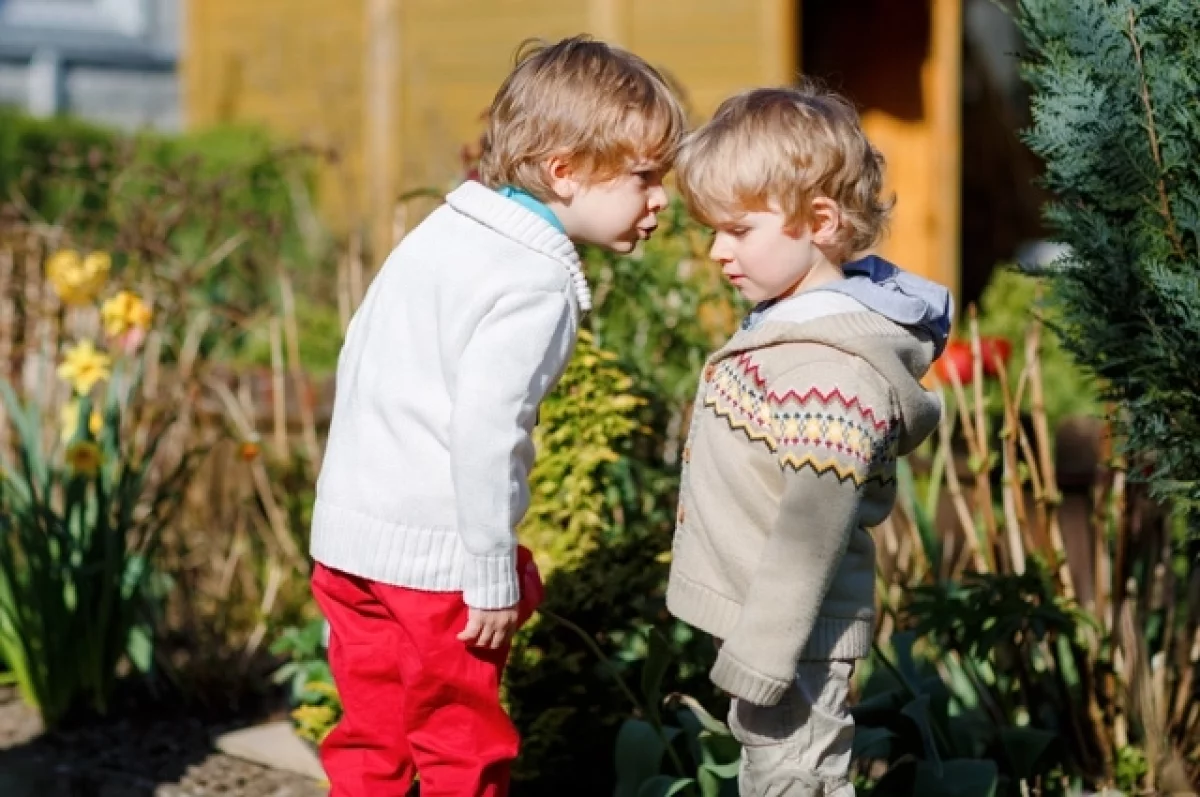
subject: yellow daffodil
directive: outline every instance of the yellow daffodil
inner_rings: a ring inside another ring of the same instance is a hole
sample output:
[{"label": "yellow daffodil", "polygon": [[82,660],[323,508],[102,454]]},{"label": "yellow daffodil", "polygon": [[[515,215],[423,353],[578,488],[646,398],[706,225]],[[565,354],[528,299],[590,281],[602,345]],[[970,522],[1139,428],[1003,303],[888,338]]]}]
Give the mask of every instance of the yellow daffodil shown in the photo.
[{"label": "yellow daffodil", "polygon": [[102,462],[102,453],[98,445],[90,441],[78,441],[68,448],[66,454],[66,462],[70,470],[77,475],[90,477],[96,474]]},{"label": "yellow daffodil", "polygon": [[117,295],[104,302],[101,311],[105,332],[112,337],[118,337],[132,330],[147,330],[152,320],[153,314],[149,306],[137,295],[129,291],[120,291]]},{"label": "yellow daffodil", "polygon": [[76,394],[87,395],[97,383],[108,378],[111,373],[111,358],[105,353],[97,350],[91,340],[84,340],[67,351],[64,360],[57,370],[58,376],[71,384]]},{"label": "yellow daffodil", "polygon": [[[69,443],[75,438],[79,425],[80,403],[76,398],[65,404],[60,413],[60,421],[62,429],[61,437],[62,443]],[[88,424],[89,431],[93,437],[98,437],[103,427],[103,417],[99,410],[93,409],[89,417]]]},{"label": "yellow daffodil", "polygon": [[48,260],[46,266],[47,277],[52,286],[63,302],[69,305],[82,305],[93,301],[106,282],[111,266],[111,257],[105,252],[92,252],[85,256],[74,250],[61,250],[52,255]]}]

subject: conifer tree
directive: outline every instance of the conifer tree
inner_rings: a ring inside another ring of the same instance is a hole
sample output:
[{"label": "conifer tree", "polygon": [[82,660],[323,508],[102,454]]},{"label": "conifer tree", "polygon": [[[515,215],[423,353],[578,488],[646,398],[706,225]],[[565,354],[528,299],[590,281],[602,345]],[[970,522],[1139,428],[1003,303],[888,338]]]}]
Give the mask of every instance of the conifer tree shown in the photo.
[{"label": "conifer tree", "polygon": [[1068,246],[1069,254],[1049,268],[1052,298],[1062,314],[1060,333],[1068,351],[1099,378],[1102,386],[1121,410],[1118,421],[1133,477],[1147,480],[1152,494],[1185,512],[1192,533],[1200,531],[1200,135],[1200,0],[1020,0],[1016,14],[1026,40],[1024,75],[1032,90],[1033,123],[1025,140],[1045,162],[1045,183],[1055,197],[1044,212],[1055,239]]}]

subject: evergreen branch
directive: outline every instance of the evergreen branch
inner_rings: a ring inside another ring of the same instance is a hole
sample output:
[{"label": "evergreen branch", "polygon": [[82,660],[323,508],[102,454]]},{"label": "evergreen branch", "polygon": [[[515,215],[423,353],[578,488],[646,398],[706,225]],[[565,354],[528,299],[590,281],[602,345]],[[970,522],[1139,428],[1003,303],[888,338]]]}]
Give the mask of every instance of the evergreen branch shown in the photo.
[{"label": "evergreen branch", "polygon": [[1171,210],[1164,177],[1164,167],[1147,80],[1140,42],[1136,34],[1136,17],[1134,9],[1130,8],[1128,14],[1128,25],[1127,34],[1132,44],[1138,72],[1142,102],[1146,113],[1148,130],[1152,155],[1158,171],[1157,186],[1159,201],[1159,212],[1167,226],[1166,234],[1170,240],[1176,256],[1186,260],[1186,254],[1175,223]]}]

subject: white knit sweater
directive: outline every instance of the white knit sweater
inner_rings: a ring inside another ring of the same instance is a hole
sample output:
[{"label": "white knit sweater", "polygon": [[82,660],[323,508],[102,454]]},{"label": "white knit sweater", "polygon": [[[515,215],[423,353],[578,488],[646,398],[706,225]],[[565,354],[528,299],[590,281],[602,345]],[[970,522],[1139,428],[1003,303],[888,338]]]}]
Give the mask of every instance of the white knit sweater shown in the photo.
[{"label": "white knit sweater", "polygon": [[335,405],[313,513],[311,554],[325,566],[375,581],[426,591],[462,591],[467,605],[487,609],[508,607],[519,601],[514,530],[529,506],[528,475],[534,456],[531,436],[539,403],[560,377],[575,345],[580,312],[591,304],[574,244],[541,217],[479,184],[469,181],[448,195],[445,203],[410,233],[386,260],[350,325],[339,359]]}]

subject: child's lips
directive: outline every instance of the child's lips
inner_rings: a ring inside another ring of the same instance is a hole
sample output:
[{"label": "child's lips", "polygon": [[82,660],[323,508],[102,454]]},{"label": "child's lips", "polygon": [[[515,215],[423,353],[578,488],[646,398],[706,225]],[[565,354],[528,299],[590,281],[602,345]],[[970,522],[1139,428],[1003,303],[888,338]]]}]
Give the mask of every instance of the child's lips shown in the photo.
[{"label": "child's lips", "polygon": [[648,240],[657,229],[657,225],[646,227],[641,227],[637,228],[637,233],[640,240]]}]

